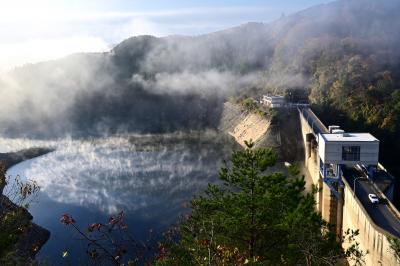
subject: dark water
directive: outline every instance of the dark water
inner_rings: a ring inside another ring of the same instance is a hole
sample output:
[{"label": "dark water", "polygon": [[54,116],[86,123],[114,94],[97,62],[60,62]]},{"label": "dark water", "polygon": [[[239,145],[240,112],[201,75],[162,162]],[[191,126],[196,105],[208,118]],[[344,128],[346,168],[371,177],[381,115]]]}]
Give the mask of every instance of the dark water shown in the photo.
[{"label": "dark water", "polygon": [[[30,209],[36,223],[51,231],[51,237],[39,254],[39,258],[47,260],[56,265],[85,263],[86,259],[85,251],[86,243],[78,239],[72,230],[59,222],[60,216],[65,213],[72,215],[79,225],[84,228],[89,224],[95,222],[107,222],[110,216],[122,210],[127,214],[125,220],[136,239],[147,239],[150,229],[156,232],[161,232],[177,221],[179,215],[188,211],[183,205],[206,188],[208,183],[217,181],[218,171],[222,161],[230,155],[234,145],[229,141],[211,132],[192,132],[192,133],[168,135],[125,136],[80,140],[65,139],[54,141],[35,141],[24,139],[13,140],[1,139],[0,146],[3,152],[35,146],[44,146],[55,147],[56,151],[41,157],[21,163],[8,171],[8,175],[16,175],[37,181],[41,188],[37,202]],[[70,255],[65,258],[61,257],[63,251],[68,251]]]}]

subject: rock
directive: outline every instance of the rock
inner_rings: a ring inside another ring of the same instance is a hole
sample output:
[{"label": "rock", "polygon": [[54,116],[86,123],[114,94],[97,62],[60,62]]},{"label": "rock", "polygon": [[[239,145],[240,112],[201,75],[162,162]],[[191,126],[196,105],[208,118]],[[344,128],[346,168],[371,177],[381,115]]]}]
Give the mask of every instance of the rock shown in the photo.
[{"label": "rock", "polygon": [[52,149],[44,148],[32,148],[10,153],[0,153],[0,193],[0,219],[8,214],[12,214],[18,212],[18,222],[22,222],[20,226],[22,231],[17,240],[12,251],[8,253],[5,259],[0,261],[0,265],[37,265],[36,261],[34,260],[35,256],[42,246],[46,243],[50,236],[50,232],[47,230],[31,222],[33,218],[31,214],[26,209],[15,204],[10,199],[3,195],[3,190],[6,184],[5,171],[14,165],[23,161],[37,157],[53,151]]},{"label": "rock", "polygon": [[[12,263],[9,265],[36,265],[34,260],[35,256],[42,246],[46,243],[50,236],[50,232],[47,230],[31,222],[33,218],[31,214],[24,208],[18,206],[12,202],[6,197],[2,195],[0,198],[0,218],[9,213],[23,210],[21,219],[24,220],[26,219],[28,224],[23,230],[17,242],[14,247],[13,251],[7,257],[7,263]],[[2,266],[3,264],[1,260],[0,263]]]},{"label": "rock", "polygon": [[39,226],[32,222],[31,225],[23,234],[20,238],[15,247],[15,253],[18,257],[25,258],[33,260],[38,252],[42,246],[46,243],[50,236],[50,232],[47,230]]},{"label": "rock", "polygon": [[26,149],[15,152],[7,153],[0,153],[0,162],[4,165],[6,170],[7,170],[11,167],[23,161],[31,159],[48,153],[54,151],[54,149],[46,148],[28,148],[30,149]]}]

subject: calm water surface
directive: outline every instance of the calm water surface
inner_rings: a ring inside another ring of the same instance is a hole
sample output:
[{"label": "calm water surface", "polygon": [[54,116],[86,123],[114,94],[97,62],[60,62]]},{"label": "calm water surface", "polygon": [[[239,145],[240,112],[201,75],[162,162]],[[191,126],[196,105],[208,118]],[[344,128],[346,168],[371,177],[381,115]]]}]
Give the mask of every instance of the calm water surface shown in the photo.
[{"label": "calm water surface", "polygon": [[[37,181],[41,189],[37,202],[30,209],[36,223],[51,231],[51,237],[39,254],[39,258],[47,259],[56,265],[63,265],[69,263],[84,262],[86,258],[84,253],[86,245],[70,229],[59,222],[60,216],[65,213],[71,214],[82,228],[93,222],[107,223],[109,216],[123,210],[127,213],[125,221],[136,238],[143,239],[148,237],[150,229],[161,232],[177,221],[179,215],[187,211],[183,206],[193,195],[201,193],[206,188],[208,183],[216,181],[221,163],[232,152],[233,144],[210,133],[198,132],[187,134],[161,135],[135,135],[78,140],[66,139],[43,141],[24,139],[0,139],[0,152],[14,151],[30,147],[55,147],[55,151],[46,155],[19,164],[9,169],[8,174],[12,176],[18,175],[22,177]],[[61,254],[64,250],[69,250],[69,257],[63,259]]]}]

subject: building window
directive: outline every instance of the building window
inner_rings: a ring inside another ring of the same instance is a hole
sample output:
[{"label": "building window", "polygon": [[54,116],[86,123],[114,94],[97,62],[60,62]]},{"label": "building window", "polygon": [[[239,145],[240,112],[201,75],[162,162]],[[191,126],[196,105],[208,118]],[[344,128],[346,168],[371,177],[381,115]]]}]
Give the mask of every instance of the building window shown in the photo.
[{"label": "building window", "polygon": [[347,161],[360,161],[360,146],[342,146],[342,160]]}]

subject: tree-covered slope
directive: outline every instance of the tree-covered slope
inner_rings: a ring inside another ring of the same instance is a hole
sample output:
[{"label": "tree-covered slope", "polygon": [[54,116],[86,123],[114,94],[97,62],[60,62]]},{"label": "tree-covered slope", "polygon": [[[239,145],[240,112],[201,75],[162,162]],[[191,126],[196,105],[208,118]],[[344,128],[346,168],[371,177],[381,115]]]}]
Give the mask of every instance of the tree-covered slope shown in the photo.
[{"label": "tree-covered slope", "polygon": [[297,88],[310,92],[310,100],[317,105],[342,110],[346,117],[393,134],[398,133],[395,90],[399,87],[399,65],[400,16],[400,2],[393,0],[341,0],[324,5],[320,5],[280,19],[270,24],[250,23],[237,27],[209,34],[192,37],[174,36],[159,38],[148,36],[133,37],[122,42],[109,52],[101,54],[77,54],[58,60],[20,67],[0,77],[0,91],[4,98],[0,111],[1,133],[13,136],[22,135],[47,137],[68,134],[104,134],[118,132],[159,132],[218,127],[224,100],[231,95],[259,92],[266,90]]}]

